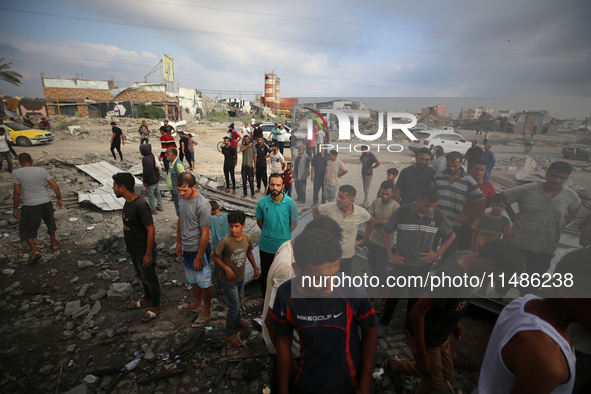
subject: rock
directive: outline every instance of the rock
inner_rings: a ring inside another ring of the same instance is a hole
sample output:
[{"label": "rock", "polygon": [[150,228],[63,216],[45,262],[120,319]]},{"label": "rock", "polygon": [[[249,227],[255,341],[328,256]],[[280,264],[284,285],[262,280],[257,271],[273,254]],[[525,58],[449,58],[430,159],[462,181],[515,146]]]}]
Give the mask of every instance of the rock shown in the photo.
[{"label": "rock", "polygon": [[84,341],[88,340],[92,338],[92,335],[86,331],[84,331],[79,335],[79,339]]},{"label": "rock", "polygon": [[87,314],[90,310],[90,306],[88,305],[84,305],[72,313],[72,318],[75,319],[82,316]]},{"label": "rock", "polygon": [[96,386],[98,384],[99,378],[96,376],[89,374],[88,376],[87,374],[83,380],[83,383],[88,387],[92,388]]},{"label": "rock", "polygon": [[109,280],[115,282],[118,280],[119,280],[119,271],[115,270],[106,270],[101,273],[97,275],[100,278],[105,280]]},{"label": "rock", "polygon": [[54,219],[58,221],[67,221],[69,218],[69,211],[66,209],[61,209],[54,212]]},{"label": "rock", "polygon": [[84,284],[79,291],[77,295],[77,297],[85,297],[87,292],[88,292],[89,286],[88,284]]},{"label": "rock", "polygon": [[81,269],[90,268],[88,267],[93,267],[94,265],[95,264],[90,261],[78,261],[78,268]]},{"label": "rock", "polygon": [[85,214],[84,217],[89,223],[99,223],[103,221],[104,217],[102,213],[96,212],[89,212]]},{"label": "rock", "polygon": [[67,346],[66,351],[70,353],[73,353],[76,349],[77,348],[76,344],[72,344],[72,345]]},{"label": "rock", "polygon": [[79,281],[79,277],[77,276],[73,278],[70,281],[71,284],[75,284]]},{"label": "rock", "polygon": [[64,337],[69,339],[70,338],[72,337],[74,333],[72,332],[74,331],[66,330],[64,331],[63,332]]},{"label": "rock", "polygon": [[13,269],[9,269],[7,268],[2,270],[2,274],[6,275],[11,276],[15,273],[15,270]]},{"label": "rock", "polygon": [[91,392],[85,384],[81,384],[64,393],[65,394],[86,394],[91,393]]},{"label": "rock", "polygon": [[107,295],[107,291],[103,289],[100,289],[98,292],[90,296],[90,298],[92,301],[96,301],[102,298]]},{"label": "rock", "polygon": [[155,355],[152,349],[148,349],[145,354],[144,357],[145,359],[150,360],[151,360],[155,358]]},{"label": "rock", "polygon": [[132,284],[128,283],[113,283],[110,288],[107,294],[109,300],[125,300],[131,296],[133,292]]},{"label": "rock", "polygon": [[70,315],[79,309],[80,309],[80,300],[76,300],[76,301],[67,302],[65,308],[64,312],[66,315]]},{"label": "rock", "polygon": [[54,366],[52,365],[47,365],[43,367],[38,371],[42,374],[45,375],[47,375],[53,370]]},{"label": "rock", "polygon": [[221,185],[217,182],[213,181],[209,181],[207,184],[207,186],[217,190],[220,186]]},{"label": "rock", "polygon": [[211,377],[217,375],[218,373],[218,369],[210,366],[206,366],[204,369],[204,373],[205,373],[207,377]]}]

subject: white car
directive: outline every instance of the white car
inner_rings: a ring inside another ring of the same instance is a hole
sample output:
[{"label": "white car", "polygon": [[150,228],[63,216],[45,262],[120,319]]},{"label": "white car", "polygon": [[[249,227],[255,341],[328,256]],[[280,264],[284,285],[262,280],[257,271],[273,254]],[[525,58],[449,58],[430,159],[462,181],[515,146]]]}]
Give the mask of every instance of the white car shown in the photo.
[{"label": "white car", "polygon": [[457,151],[463,154],[471,147],[471,143],[467,141],[464,137],[454,132],[443,129],[431,129],[413,133],[418,140],[410,142],[409,149],[415,153],[421,148],[428,148],[432,145],[443,148],[445,154],[449,153],[453,151]]}]

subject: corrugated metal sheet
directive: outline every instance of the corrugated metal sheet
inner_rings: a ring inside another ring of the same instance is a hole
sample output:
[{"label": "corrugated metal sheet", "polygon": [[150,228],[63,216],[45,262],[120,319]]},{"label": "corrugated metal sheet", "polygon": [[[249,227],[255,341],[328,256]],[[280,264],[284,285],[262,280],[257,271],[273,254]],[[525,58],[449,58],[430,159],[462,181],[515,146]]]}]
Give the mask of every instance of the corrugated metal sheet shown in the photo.
[{"label": "corrugated metal sheet", "polygon": [[50,88],[62,88],[85,89],[109,90],[108,81],[95,81],[79,80],[57,79],[44,79],[43,82],[45,87]]},{"label": "corrugated metal sheet", "polygon": [[[124,198],[117,198],[112,190],[113,182],[112,175],[125,171],[105,161],[101,162],[75,166],[79,169],[92,177],[104,186],[92,192],[78,192],[78,202],[88,201],[102,210],[109,211],[122,209],[125,202]],[[140,189],[144,186],[141,181],[134,177],[136,190]]]}]

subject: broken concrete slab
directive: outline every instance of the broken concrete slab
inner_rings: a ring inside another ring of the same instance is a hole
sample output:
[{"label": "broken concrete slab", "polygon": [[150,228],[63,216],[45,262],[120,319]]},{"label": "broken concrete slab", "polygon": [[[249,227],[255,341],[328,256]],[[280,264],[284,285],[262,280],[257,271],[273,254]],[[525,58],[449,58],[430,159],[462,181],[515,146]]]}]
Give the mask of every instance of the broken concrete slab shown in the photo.
[{"label": "broken concrete slab", "polygon": [[88,284],[84,284],[79,291],[77,295],[77,297],[82,297],[86,296],[87,291],[88,293],[89,286]]},{"label": "broken concrete slab", "polygon": [[90,268],[88,267],[93,267],[94,265],[95,264],[90,261],[78,261],[78,268],[81,269]]},{"label": "broken concrete slab", "polygon": [[107,296],[109,300],[126,300],[131,296],[133,292],[133,286],[129,283],[113,283],[110,288],[107,292]]},{"label": "broken concrete slab", "polygon": [[85,214],[84,213],[84,218],[90,223],[99,223],[103,221],[104,219],[104,217],[102,213],[94,212],[89,212]]},{"label": "broken concrete slab", "polygon": [[109,280],[114,282],[118,280],[120,276],[119,271],[115,270],[106,270],[101,273],[98,273],[97,276],[100,279]]},{"label": "broken concrete slab", "polygon": [[98,292],[90,296],[90,298],[92,301],[96,301],[102,298],[107,295],[107,291],[103,289],[100,289]]},{"label": "broken concrete slab", "polygon": [[535,170],[537,164],[536,162],[532,157],[528,155],[526,158],[524,166],[514,175],[516,179],[521,181],[525,181],[528,176]]},{"label": "broken concrete slab", "polygon": [[73,319],[77,319],[77,318],[87,314],[90,310],[90,306],[88,305],[84,305],[72,313],[72,317]]},{"label": "broken concrete slab", "polygon": [[69,302],[66,303],[64,312],[66,315],[70,315],[72,314],[79,309],[80,309],[81,305],[81,304],[80,300],[77,300]]}]

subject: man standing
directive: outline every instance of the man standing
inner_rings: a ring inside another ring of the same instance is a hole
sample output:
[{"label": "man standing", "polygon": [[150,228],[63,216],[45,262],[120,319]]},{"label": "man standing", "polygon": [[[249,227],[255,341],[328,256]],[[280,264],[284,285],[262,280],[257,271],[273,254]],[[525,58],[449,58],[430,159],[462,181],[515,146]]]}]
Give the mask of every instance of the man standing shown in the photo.
[{"label": "man standing", "polygon": [[183,257],[186,280],[192,285],[194,300],[189,304],[201,313],[192,326],[197,327],[205,326],[211,319],[212,315],[211,307],[212,287],[210,263],[205,254],[208,244],[210,232],[210,223],[211,205],[197,190],[195,177],[190,173],[185,172],[178,176],[177,185],[181,199],[178,204],[180,213],[177,226],[177,233],[176,252],[179,257]]},{"label": "man standing", "polygon": [[284,186],[283,177],[277,173],[272,173],[269,179],[269,186],[270,194],[260,199],[257,204],[256,214],[257,224],[261,230],[259,250],[261,269],[261,276],[259,280],[261,287],[262,298],[265,298],[268,272],[278,248],[285,242],[291,240],[291,233],[297,225],[298,217],[297,205],[291,198],[282,192]]},{"label": "man standing", "polygon": [[[486,170],[486,163],[481,159],[474,162],[469,166],[468,171],[470,175],[476,182],[483,196],[483,204],[479,204],[480,208],[474,215],[472,221],[462,223],[462,227],[458,235],[456,234],[458,238],[458,250],[470,250],[472,231],[471,227],[475,220],[483,214],[488,204],[488,202],[496,193],[494,186],[490,181],[484,179],[484,175]],[[468,198],[464,205],[463,211],[465,215],[469,215],[474,209],[474,202],[472,198]]]},{"label": "man standing", "polygon": [[[435,174],[432,181],[432,186],[437,189],[441,198],[437,206],[445,215],[457,236],[461,232],[463,223],[471,223],[476,219],[484,204],[484,199],[480,190],[475,180],[465,172],[462,166],[462,155],[458,152],[452,152],[447,155],[446,162],[446,170]],[[459,249],[459,235],[442,256],[442,261],[445,261],[450,256]],[[473,200],[474,204],[471,211],[468,212],[464,211],[464,205],[469,197]],[[464,228],[469,240],[471,233],[469,226]],[[461,236],[465,237],[466,233]]]},{"label": "man standing", "polygon": [[492,170],[496,164],[497,162],[494,154],[491,150],[491,144],[486,144],[485,147],[485,151],[482,156],[482,160],[486,163],[486,172],[483,179],[490,180]]},{"label": "man standing", "polygon": [[174,204],[177,217],[179,217],[179,190],[177,184],[177,179],[180,174],[186,172],[185,168],[182,162],[177,159],[177,148],[168,148],[167,151],[166,156],[170,164],[170,170],[167,176],[167,185],[171,192],[172,197]]},{"label": "man standing", "polygon": [[359,225],[370,220],[371,216],[366,210],[354,204],[356,193],[356,189],[350,185],[344,185],[339,188],[336,203],[329,203],[314,207],[313,212],[314,219],[321,215],[326,215],[333,219],[338,223],[342,230],[342,237],[341,244],[342,252],[340,268],[343,273],[350,276],[352,275],[353,257],[355,254],[355,247],[363,243],[356,240]]},{"label": "man standing", "polygon": [[[411,204],[401,205],[391,216],[384,225],[382,229],[382,239],[389,261],[393,263],[391,276],[420,276],[425,279],[432,266],[433,261],[439,259],[455,238],[452,227],[441,210],[437,208],[440,197],[436,188],[428,187],[421,191],[417,200]],[[387,327],[393,317],[399,298],[406,288],[393,288],[386,303],[378,331],[379,336],[383,337]],[[423,291],[414,287],[409,287],[409,303],[407,307],[407,316],[415,301]],[[440,249],[432,250],[437,232],[441,234],[443,241]],[[392,250],[392,240],[391,235],[396,231],[397,233],[396,251]]]},{"label": "man standing", "polygon": [[267,184],[267,159],[271,153],[271,149],[265,144],[262,136],[259,136],[257,141],[258,143],[256,147],[256,169],[255,171],[256,175],[257,189],[255,192],[257,193],[261,191],[261,183],[262,181],[266,194]]},{"label": "man standing", "polygon": [[482,148],[478,146],[478,144],[477,140],[473,140],[472,143],[471,147],[466,151],[466,157],[468,164],[468,168],[471,168],[471,164],[478,160],[480,160],[484,152]]},{"label": "man standing", "polygon": [[442,147],[438,147],[436,148],[435,149],[435,159],[433,160],[429,163],[429,167],[430,167],[434,168],[436,172],[445,170],[446,166],[446,159],[444,155],[444,150]]},{"label": "man standing", "polygon": [[[372,202],[368,210],[371,216],[370,220],[366,226],[364,237],[361,244],[366,244],[368,249],[368,261],[373,275],[382,278],[386,278],[386,267],[387,255],[382,237],[382,229],[387,221],[400,206],[393,198],[395,186],[391,181],[387,180],[382,182],[379,189],[379,197]],[[394,234],[390,235],[390,245],[392,245],[394,240]]]},{"label": "man standing", "polygon": [[308,178],[310,160],[305,151],[306,150],[305,145],[300,145],[298,148],[298,155],[295,160],[294,166],[294,170],[296,177],[295,187],[297,195],[296,202],[306,203],[306,194],[307,176]]},{"label": "man standing", "polygon": [[271,151],[269,158],[271,165],[271,174],[277,173],[278,174],[283,174],[286,164],[283,155],[279,151],[277,143],[273,143],[271,146]]},{"label": "man standing", "polygon": [[284,154],[284,147],[286,135],[286,131],[284,126],[282,123],[276,133],[278,146],[279,146],[279,150],[282,155]]},{"label": "man standing", "polygon": [[431,167],[428,166],[431,156],[430,149],[426,148],[421,148],[417,151],[415,164],[406,168],[401,171],[396,185],[396,189],[394,199],[402,205],[412,203],[416,201],[421,191],[430,185],[432,178],[436,171]]},{"label": "man standing", "polygon": [[[52,178],[48,171],[43,168],[37,167],[33,167],[33,161],[30,155],[26,153],[21,153],[18,157],[21,168],[15,170],[12,174],[12,181],[14,188],[13,199],[14,203],[13,216],[19,221],[19,233],[21,241],[26,241],[31,250],[31,256],[29,260],[29,264],[33,264],[39,261],[41,254],[36,247],[35,240],[42,218],[47,227],[47,230],[51,240],[51,248],[54,250],[58,248],[55,235],[57,227],[54,218],[52,205],[50,197],[46,189],[46,183],[49,183],[54,190],[57,200],[56,206],[59,210],[63,207],[60,189]],[[19,204],[21,200],[21,195],[23,198],[23,206],[19,214]]]},{"label": "man standing", "polygon": [[254,172],[256,159],[254,146],[250,139],[249,135],[244,135],[244,144],[240,149],[243,155],[242,158],[242,168],[241,172],[243,184],[243,198],[246,198],[248,196],[247,189],[247,184],[250,183],[251,196],[254,200],[255,196],[254,187]]},{"label": "man standing", "polygon": [[337,197],[338,190],[343,176],[349,172],[342,161],[337,159],[338,153],[336,150],[331,150],[329,153],[329,160],[327,164],[326,173],[324,183],[324,195],[328,202],[335,202]]},{"label": "man standing", "polygon": [[277,138],[280,133],[279,130],[278,124],[276,123],[275,123],[273,128],[271,131],[272,144],[277,142]]},{"label": "man standing", "polygon": [[318,206],[319,200],[318,194],[322,189],[322,195],[321,202],[323,205],[326,201],[323,187],[326,173],[326,168],[329,159],[325,149],[320,149],[319,153],[315,155],[311,163],[311,180],[313,184],[313,202],[314,206]]},{"label": "man standing", "polygon": [[[565,162],[559,161],[551,164],[548,169],[545,182],[535,182],[523,185],[502,192],[507,198],[509,204],[518,203],[519,209],[518,215],[514,212],[510,205],[505,209],[513,222],[511,241],[516,245],[520,247],[526,260],[526,267],[525,272],[530,275],[534,273],[541,274],[547,271],[549,267],[564,228],[568,224],[575,218],[580,208],[581,202],[576,192],[564,185],[572,170],[572,166]],[[519,288],[522,295],[537,290],[532,286]]]},{"label": "man standing", "polygon": [[229,194],[230,188],[230,177],[232,182],[232,194],[236,195],[235,169],[236,164],[237,166],[237,154],[230,142],[230,138],[226,136],[223,140],[224,141],[224,145],[221,149],[224,159],[223,170],[225,178],[226,183],[226,187],[225,192]]},{"label": "man standing", "polygon": [[249,123],[245,123],[243,128],[242,129],[242,137],[249,136],[249,138],[252,138],[252,133],[251,129],[248,124]]},{"label": "man standing", "polygon": [[165,172],[168,173],[169,169],[169,162],[166,156],[167,148],[177,148],[174,138],[171,133],[175,131],[174,127],[173,127],[168,124],[168,120],[164,120],[164,125],[160,127],[161,137],[160,136],[161,146],[162,150],[160,156],[160,161],[163,161],[164,165]]},{"label": "man standing", "polygon": [[144,144],[144,143],[148,144],[149,142],[149,136],[150,132],[147,125],[145,120],[143,120],[138,130],[138,131],[140,135],[140,145]]},{"label": "man standing", "polygon": [[2,166],[3,160],[6,159],[7,163],[7,168],[9,173],[12,173],[12,169],[13,167],[10,149],[14,143],[10,137],[5,127],[0,126],[0,169]]},{"label": "man standing", "polygon": [[163,211],[161,194],[159,189],[160,173],[160,167],[157,167],[157,161],[155,157],[152,153],[151,146],[150,144],[140,145],[140,152],[143,156],[142,160],[143,184],[146,189],[147,196],[152,213],[156,215],[157,211]]},{"label": "man standing", "polygon": [[380,164],[379,160],[376,157],[369,149],[369,145],[362,145],[362,152],[360,158],[362,165],[361,171],[363,187],[364,195],[363,207],[367,207],[369,200],[369,191],[373,175],[373,169],[377,168]]},{"label": "man standing", "polygon": [[118,127],[117,127],[115,122],[111,122],[112,130],[113,134],[110,142],[111,146],[110,145],[110,150],[113,156],[114,160],[116,160],[115,149],[118,151],[120,157],[120,161],[123,162],[123,159],[121,149],[121,144],[125,145],[125,139],[122,130]]},{"label": "man standing", "polygon": [[118,173],[113,176],[113,191],[118,198],[122,197],[126,200],[122,212],[124,235],[127,251],[131,258],[136,275],[142,282],[144,293],[143,298],[129,305],[127,309],[137,309],[145,307],[150,308],[139,322],[146,323],[155,319],[161,311],[160,300],[160,286],[155,267],[157,256],[157,248],[155,248],[155,227],[148,203],[141,197],[136,194],[134,189],[135,185],[134,177],[129,173]]}]

